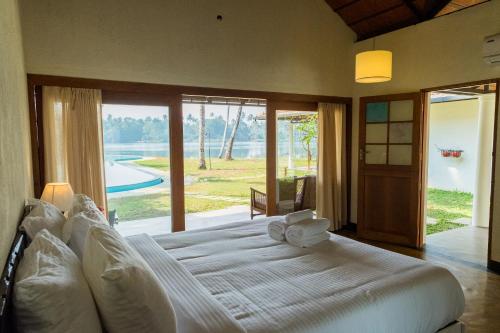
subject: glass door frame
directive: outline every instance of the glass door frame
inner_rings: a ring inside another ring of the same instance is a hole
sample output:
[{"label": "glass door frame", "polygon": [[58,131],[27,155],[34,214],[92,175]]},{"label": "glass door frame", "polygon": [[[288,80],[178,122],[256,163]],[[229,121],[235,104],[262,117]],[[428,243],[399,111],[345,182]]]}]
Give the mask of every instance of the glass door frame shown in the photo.
[{"label": "glass door frame", "polygon": [[267,200],[266,204],[267,210],[267,216],[272,216],[277,215],[277,209],[276,205],[277,193],[276,185],[277,179],[278,154],[277,143],[277,115],[278,111],[311,111],[318,110],[318,102],[286,102],[267,100],[266,120],[267,118],[266,127],[266,142],[266,196]]},{"label": "glass door frame", "polygon": [[170,95],[151,93],[139,93],[119,92],[102,90],[102,104],[109,104],[142,105],[151,106],[161,106],[168,107],[169,121],[169,144],[170,154],[169,152],[170,168],[171,218],[171,232],[181,231],[185,230],[184,188],[184,175],[183,152],[182,137],[183,139],[182,114],[182,95]]}]

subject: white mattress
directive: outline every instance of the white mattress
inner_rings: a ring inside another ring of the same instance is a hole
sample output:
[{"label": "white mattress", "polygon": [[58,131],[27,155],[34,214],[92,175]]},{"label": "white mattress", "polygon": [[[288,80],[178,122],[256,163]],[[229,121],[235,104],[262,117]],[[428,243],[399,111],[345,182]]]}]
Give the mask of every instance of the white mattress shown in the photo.
[{"label": "white mattress", "polygon": [[[267,219],[250,222],[240,222],[211,228],[153,237],[166,251],[166,260],[153,253],[160,248],[144,246],[150,239],[145,236],[135,238],[135,243],[142,243],[141,253],[156,272],[163,272],[163,280],[172,291],[194,285],[194,291],[186,295],[176,295],[182,303],[204,304],[209,300],[220,318],[226,315],[231,331],[266,332],[435,332],[460,317],[464,309],[464,295],[458,282],[449,271],[421,260],[377,248],[335,235],[328,241],[307,249],[294,247],[285,242],[274,241],[266,233]],[[164,265],[183,271],[183,278],[175,278]],[[177,332],[195,332],[198,330],[180,327]],[[202,323],[206,331],[220,331],[210,329],[211,323]],[[200,312],[193,311],[193,320],[200,320]],[[184,304],[183,316],[189,316],[188,305]],[[128,238],[134,247],[134,238]],[[203,300],[197,298],[200,293]],[[179,279],[184,281],[179,285]]]}]

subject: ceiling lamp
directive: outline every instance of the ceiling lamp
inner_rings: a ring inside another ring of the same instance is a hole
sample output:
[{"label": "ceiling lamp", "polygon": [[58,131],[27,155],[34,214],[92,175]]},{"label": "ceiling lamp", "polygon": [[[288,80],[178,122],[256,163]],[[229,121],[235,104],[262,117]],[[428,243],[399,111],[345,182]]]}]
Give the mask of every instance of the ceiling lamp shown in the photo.
[{"label": "ceiling lamp", "polygon": [[359,83],[373,83],[389,81],[392,79],[392,52],[384,50],[373,50],[359,53],[356,55],[355,74],[355,81]]}]

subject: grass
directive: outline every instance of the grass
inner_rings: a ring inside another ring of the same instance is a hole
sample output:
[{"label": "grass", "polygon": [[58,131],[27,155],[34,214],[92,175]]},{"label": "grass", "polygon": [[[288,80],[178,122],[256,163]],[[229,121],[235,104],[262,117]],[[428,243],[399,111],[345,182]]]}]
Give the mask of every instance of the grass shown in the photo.
[{"label": "grass", "polygon": [[[115,198],[108,200],[109,209],[112,210],[116,209],[117,210],[120,222],[125,221],[158,217],[170,215],[171,204],[170,195],[165,193],[159,193],[155,194],[151,194],[138,196],[130,196],[119,198]],[[232,205],[227,202],[200,198],[186,197],[186,213],[192,213],[225,208]]]},{"label": "grass", "polygon": [[465,226],[463,224],[455,223],[451,221],[461,218],[472,218],[472,207],[473,197],[471,193],[460,192],[456,191],[449,191],[429,188],[427,198],[427,216],[436,219],[437,223],[433,225],[427,224],[427,229],[426,233],[427,235]]},{"label": "grass", "polygon": [[[243,204],[249,204],[250,196],[250,186],[265,193],[266,185],[266,159],[236,159],[228,161],[216,158],[212,159],[211,168],[207,159],[207,170],[198,170],[198,159],[187,157],[184,161],[184,171],[186,179],[185,192],[186,213],[202,212],[220,209]],[[117,209],[120,221],[124,221],[170,215],[170,195],[165,193],[142,195],[108,199],[109,210]],[[141,160],[133,162],[141,166],[153,168],[167,172],[170,167],[168,158],[156,158],[155,159]],[[310,173],[305,170],[287,171],[287,176],[300,176]],[[296,167],[305,167],[308,162],[304,159],[295,161]],[[278,177],[284,177],[285,168],[280,167],[278,171]],[[278,164],[282,166],[287,164],[285,159],[281,159]],[[315,166],[315,160],[310,165]]]}]

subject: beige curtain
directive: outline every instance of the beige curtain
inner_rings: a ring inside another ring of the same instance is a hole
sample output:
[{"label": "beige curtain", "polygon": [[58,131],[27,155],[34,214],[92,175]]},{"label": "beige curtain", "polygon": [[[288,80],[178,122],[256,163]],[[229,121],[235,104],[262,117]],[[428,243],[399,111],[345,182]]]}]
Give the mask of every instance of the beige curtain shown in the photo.
[{"label": "beige curtain", "polygon": [[330,231],[337,230],[346,224],[347,206],[346,167],[346,148],[345,139],[346,135],[345,116],[346,108],[344,104],[340,104],[320,103],[318,110],[318,125],[319,129],[318,138],[318,171],[316,191],[317,213],[318,216],[330,219],[331,223]]},{"label": "beige curtain", "polygon": [[93,199],[99,207],[105,208],[105,195],[102,135],[101,90],[52,87],[43,87],[43,128],[45,156],[45,176],[47,182],[69,182],[75,193],[84,193]]}]

